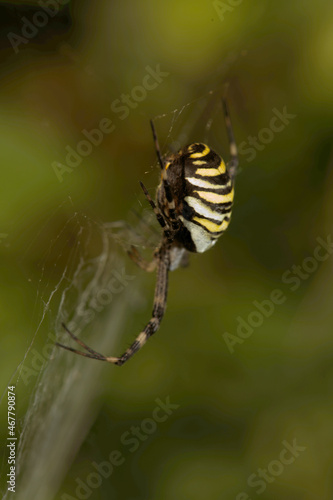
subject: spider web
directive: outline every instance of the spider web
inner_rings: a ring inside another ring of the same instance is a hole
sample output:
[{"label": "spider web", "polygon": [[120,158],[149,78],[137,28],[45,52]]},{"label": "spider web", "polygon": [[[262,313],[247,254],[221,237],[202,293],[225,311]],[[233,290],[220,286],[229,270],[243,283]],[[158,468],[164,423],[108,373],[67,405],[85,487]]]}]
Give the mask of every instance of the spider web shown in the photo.
[{"label": "spider web", "polygon": [[[134,275],[125,252],[131,244],[143,250],[156,247],[161,234],[150,208],[142,209],[137,202],[126,221],[103,223],[77,212],[67,219],[50,245],[41,266],[39,281],[37,287],[34,316],[35,326],[24,357],[8,384],[16,386],[17,401],[25,402],[26,409],[17,408],[16,434],[19,438],[17,445],[16,474],[16,500],[46,500],[54,498],[68,469],[99,411],[101,370],[109,368],[108,377],[113,377],[109,364],[87,361],[86,358],[69,354],[55,346],[55,340],[67,345],[73,344],[60,326],[63,321],[77,337],[83,332],[85,341],[99,352],[111,354],[124,350],[124,337],[127,317],[144,302],[139,269]],[[222,92],[218,90],[169,113],[153,118],[159,137],[166,137],[161,144],[162,154],[178,150],[180,146],[196,140],[206,141],[211,132],[212,121],[216,112],[216,99]],[[8,471],[6,448],[2,457],[2,477],[6,478]],[[200,124],[199,129],[197,139],[193,136],[193,126]],[[11,498],[5,484],[3,499]],[[70,201],[64,201],[57,211],[63,210]],[[156,172],[156,163],[147,173]],[[5,405],[6,390],[0,402]]]},{"label": "spider web", "polygon": [[[84,436],[89,429],[98,411],[98,396],[101,390],[99,382],[104,365],[100,363],[81,364],[85,358],[68,354],[54,345],[56,340],[66,344],[70,342],[60,326],[63,321],[78,335],[84,330],[85,335],[93,328],[93,344],[96,349],[105,352],[113,352],[120,347],[115,345],[126,324],[126,316],[141,302],[136,293],[136,275],[129,273],[125,266],[125,260],[113,228],[76,212],[65,224],[48,251],[42,266],[40,282],[36,296],[36,305],[42,304],[41,311],[37,312],[39,320],[23,360],[8,385],[16,385],[17,402],[24,401],[29,404],[24,418],[17,418],[17,435],[20,435],[17,451],[16,472],[17,485],[16,496],[23,499],[41,499],[54,498],[49,492],[56,491]],[[7,456],[2,460],[3,478],[7,473]],[[46,263],[55,261],[52,273],[47,268]],[[54,275],[60,277],[54,285]],[[7,490],[3,498],[11,496]],[[46,339],[43,346],[39,337]],[[19,405],[16,414],[20,415]]]}]

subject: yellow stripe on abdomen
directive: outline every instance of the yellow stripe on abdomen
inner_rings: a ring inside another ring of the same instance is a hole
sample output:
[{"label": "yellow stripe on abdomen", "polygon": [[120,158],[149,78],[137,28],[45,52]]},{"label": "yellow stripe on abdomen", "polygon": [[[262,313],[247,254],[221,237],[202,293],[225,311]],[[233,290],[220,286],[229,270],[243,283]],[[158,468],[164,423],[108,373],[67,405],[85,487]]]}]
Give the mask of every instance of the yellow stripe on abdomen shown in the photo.
[{"label": "yellow stripe on abdomen", "polygon": [[198,152],[190,154],[189,158],[200,158],[205,156],[210,152],[210,148],[208,146],[204,145],[204,148],[202,152]]},{"label": "yellow stripe on abdomen", "polygon": [[196,160],[191,163],[194,165],[202,165],[207,164],[207,162],[203,160]]},{"label": "yellow stripe on abdomen", "polygon": [[[195,171],[195,175],[196,174],[203,177],[207,176],[208,177],[218,176],[225,173],[226,172],[226,168],[224,162],[222,161],[219,166],[218,168],[199,168]],[[193,162],[193,164],[197,164],[199,162]]]},{"label": "yellow stripe on abdomen", "polygon": [[212,233],[223,231],[228,227],[230,220],[231,219],[227,220],[226,219],[220,224],[213,223],[213,222],[206,219],[197,217],[193,217],[193,221],[195,221],[198,223],[208,231]]},{"label": "yellow stripe on abdomen", "polygon": [[197,193],[201,199],[211,203],[219,204],[232,202],[234,197],[234,190],[233,187],[229,194],[218,194],[213,192],[207,191],[195,191],[195,193]]}]

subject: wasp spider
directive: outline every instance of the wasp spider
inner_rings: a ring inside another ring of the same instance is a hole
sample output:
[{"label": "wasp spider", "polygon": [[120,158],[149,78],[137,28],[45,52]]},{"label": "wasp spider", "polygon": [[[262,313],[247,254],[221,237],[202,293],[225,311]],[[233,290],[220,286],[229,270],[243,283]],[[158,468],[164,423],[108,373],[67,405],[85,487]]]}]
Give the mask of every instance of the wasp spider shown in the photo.
[{"label": "wasp spider", "polygon": [[85,352],[80,351],[61,344],[57,345],[82,356],[112,363],[121,366],[138,351],[159,328],[166,308],[168,285],[168,272],[186,264],[189,252],[204,252],[213,246],[229,225],[234,195],[234,180],[238,164],[238,156],[227,104],[223,98],[223,106],[227,131],[230,147],[230,160],[227,168],[220,156],[203,143],[194,143],[183,148],[177,154],[173,154],[164,159],[162,158],[153,122],[151,124],[157,157],[161,170],[161,180],[157,190],[155,203],[141,181],[140,184],[147,199],[150,204],[163,231],[161,243],[156,250],[152,261],[147,263],[133,246],[128,254],[142,269],[149,271],[157,270],[157,277],[152,316],[145,328],[121,357],[105,356],[93,350],[67,329],[66,325],[62,325],[69,335],[83,348]]}]

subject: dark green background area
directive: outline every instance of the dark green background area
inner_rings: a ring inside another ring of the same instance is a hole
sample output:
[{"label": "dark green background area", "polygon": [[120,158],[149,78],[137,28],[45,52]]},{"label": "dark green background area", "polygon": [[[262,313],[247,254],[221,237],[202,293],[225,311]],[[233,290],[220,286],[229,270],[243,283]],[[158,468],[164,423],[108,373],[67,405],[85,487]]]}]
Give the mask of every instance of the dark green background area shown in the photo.
[{"label": "dark green background area", "polygon": [[[189,267],[171,273],[167,313],[158,334],[122,369],[109,365],[102,371],[91,430],[78,443],[55,497],[60,500],[66,492],[75,498],[76,478],[86,479],[93,470],[92,462],[103,462],[113,450],[122,450],[126,460],[91,494],[90,499],[219,499],[329,500],[333,494],[333,413],[332,400],[333,378],[333,253],[322,261],[310,259],[321,240],[328,241],[333,233],[332,169],[333,99],[333,5],[328,1],[232,2],[195,1],[74,1],[64,4],[54,16],[14,50],[13,35],[23,36],[24,18],[31,21],[42,8],[38,2],[1,2],[0,131],[1,180],[0,185],[0,343],[1,394],[25,355],[42,318],[45,298],[54,290],[72,257],[77,234],[69,221],[76,218],[106,223],[130,218],[148,205],[137,181],[143,181],[152,195],[160,177],[148,121],[154,117],[163,155],[182,142],[206,141],[227,160],[229,153],[220,100],[226,84],[236,140],[240,148],[240,171],[236,181],[234,211],[229,229],[212,250],[192,257]],[[116,341],[119,352],[126,348],[149,318],[155,278],[145,276],[126,260],[126,272],[139,277],[141,301],[129,312],[124,337]],[[153,414],[156,398],[168,398],[180,407],[132,452],[120,443],[121,436]],[[115,127],[75,168],[56,176],[55,161],[65,165],[66,147],[76,149],[84,137],[82,130],[91,131],[108,118]],[[285,442],[294,443],[306,448],[259,493],[247,483],[249,477],[278,459]],[[147,67],[167,73],[160,83],[122,117],[110,106],[124,94],[131,94],[147,75]],[[33,348],[41,352],[55,326],[56,304],[48,309]],[[20,391],[18,427],[22,426],[36,378],[32,377],[27,388]],[[1,400],[1,445],[6,446],[6,399]],[[293,116],[276,132],[273,117],[284,110]],[[267,305],[268,315],[260,321],[254,302]],[[276,288],[285,299],[271,306],[267,302]],[[258,322],[258,326],[243,327],[243,338],[236,332],[239,322]],[[231,349],[226,343],[226,332],[238,338]]]}]

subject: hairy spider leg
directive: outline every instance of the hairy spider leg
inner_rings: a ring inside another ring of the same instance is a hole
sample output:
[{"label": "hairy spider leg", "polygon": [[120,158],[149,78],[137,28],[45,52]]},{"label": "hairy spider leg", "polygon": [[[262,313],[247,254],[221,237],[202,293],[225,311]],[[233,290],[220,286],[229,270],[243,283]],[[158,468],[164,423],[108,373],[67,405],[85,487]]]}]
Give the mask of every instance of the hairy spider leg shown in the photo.
[{"label": "hairy spider leg", "polygon": [[152,208],[159,223],[163,229],[168,229],[168,225],[159,209],[157,207],[155,203],[148,192],[148,191],[144,184],[140,181],[139,182],[141,187],[146,197]]},{"label": "hairy spider leg", "polygon": [[160,148],[159,145],[155,128],[153,121],[154,120],[150,120],[151,129],[152,129],[154,143],[157,156],[161,169],[162,171],[164,168],[164,163],[160,152]]},{"label": "hairy spider leg", "polygon": [[86,344],[72,333],[67,327],[65,323],[61,323],[62,326],[65,330],[71,337],[74,341],[78,343],[81,347],[88,351],[91,354],[81,352],[81,351],[75,349],[65,345],[58,342],[54,344],[64,349],[83,356],[94,359],[104,360],[105,356],[92,349]]},{"label": "hairy spider leg", "polygon": [[[157,208],[155,203],[152,199],[143,183],[140,181],[141,188],[142,188],[146,197],[152,208],[159,223],[164,231],[166,237],[169,241],[173,240],[169,226],[159,209]],[[144,259],[142,257],[136,248],[132,245],[129,251],[127,252],[130,258],[142,269],[148,272],[155,270],[156,266],[156,254],[152,261],[148,262]],[[167,179],[163,177],[163,183],[169,207],[169,213],[172,230],[174,231],[178,229],[179,225],[178,221],[176,219],[175,206],[171,190]],[[150,123],[152,131],[156,154],[163,174],[166,176],[166,170],[160,151],[156,130],[152,119]]]},{"label": "hairy spider leg", "polygon": [[165,238],[166,238],[171,244],[173,240],[173,236],[172,231],[170,227],[160,211],[151,197],[147,189],[141,181],[139,181],[142,189],[143,189],[144,193],[152,208],[158,221],[162,228],[163,229]]},{"label": "hairy spider leg", "polygon": [[167,242],[159,248],[157,276],[154,298],[152,316],[143,331],[138,335],[136,339],[123,355],[119,357],[105,356],[92,349],[86,344],[78,338],[68,329],[64,323],[62,325],[71,338],[79,344],[79,345],[88,352],[83,352],[56,342],[56,345],[79,355],[89,358],[108,362],[116,365],[121,366],[137,352],[159,328],[166,309],[167,294],[168,288],[168,273],[170,264],[169,243]]},{"label": "hairy spider leg", "polygon": [[152,131],[156,154],[163,174],[163,183],[169,207],[169,214],[171,225],[174,230],[178,230],[179,224],[176,217],[175,206],[170,186],[167,180],[167,172],[161,155],[160,148],[155,127],[152,119],[150,123]]}]

